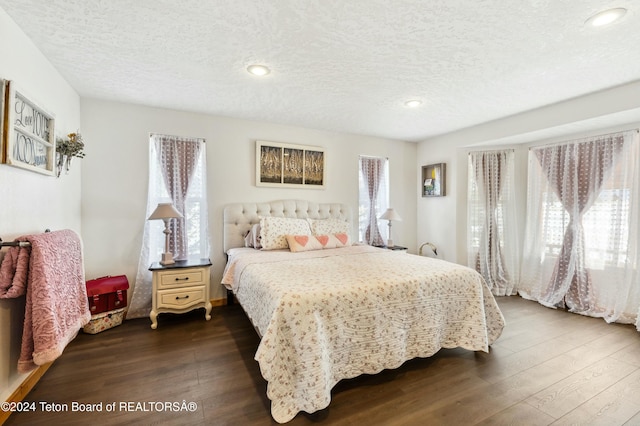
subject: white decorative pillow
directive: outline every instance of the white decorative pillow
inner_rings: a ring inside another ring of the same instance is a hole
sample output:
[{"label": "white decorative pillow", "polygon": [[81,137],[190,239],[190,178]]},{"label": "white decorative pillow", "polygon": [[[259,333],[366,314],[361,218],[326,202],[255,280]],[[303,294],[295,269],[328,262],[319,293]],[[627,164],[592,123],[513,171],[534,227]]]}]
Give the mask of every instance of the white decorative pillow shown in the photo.
[{"label": "white decorative pillow", "polygon": [[290,251],[293,252],[300,252],[314,250],[319,250],[329,248],[337,248],[351,245],[351,243],[349,235],[344,233],[338,233],[340,234],[318,235],[287,235],[286,237]]},{"label": "white decorative pillow", "polygon": [[263,250],[286,249],[288,246],[286,235],[307,235],[311,234],[310,228],[308,222],[304,219],[276,217],[264,217],[260,219],[260,240]]},{"label": "white decorative pillow", "polygon": [[312,235],[326,235],[342,233],[348,234],[350,231],[350,226],[348,222],[344,220],[336,218],[329,218],[325,219],[307,219],[309,223],[311,230]]}]

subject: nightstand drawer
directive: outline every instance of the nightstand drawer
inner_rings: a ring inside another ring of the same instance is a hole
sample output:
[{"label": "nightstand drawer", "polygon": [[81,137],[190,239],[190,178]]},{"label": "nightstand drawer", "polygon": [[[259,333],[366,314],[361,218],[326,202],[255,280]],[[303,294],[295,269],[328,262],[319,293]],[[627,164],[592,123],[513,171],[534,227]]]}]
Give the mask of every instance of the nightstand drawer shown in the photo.
[{"label": "nightstand drawer", "polygon": [[159,273],[158,287],[159,289],[180,287],[196,285],[204,283],[205,280],[204,273],[209,271],[202,268],[193,268],[191,269],[180,269],[163,271]]},{"label": "nightstand drawer", "polygon": [[164,308],[185,309],[197,304],[203,303],[206,301],[205,294],[205,288],[203,286],[198,287],[158,291],[158,309]]}]

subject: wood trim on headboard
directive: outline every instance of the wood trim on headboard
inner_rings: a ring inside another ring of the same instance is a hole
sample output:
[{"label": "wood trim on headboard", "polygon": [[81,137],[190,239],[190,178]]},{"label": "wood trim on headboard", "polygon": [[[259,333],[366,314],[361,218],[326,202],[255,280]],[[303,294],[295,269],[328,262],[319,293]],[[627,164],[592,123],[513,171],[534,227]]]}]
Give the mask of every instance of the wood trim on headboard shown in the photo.
[{"label": "wood trim on headboard", "polygon": [[224,208],[223,221],[223,240],[225,253],[231,248],[244,247],[244,237],[253,224],[259,223],[261,217],[272,216],[276,217],[307,218],[316,219],[339,218],[352,223],[351,208],[347,204],[337,203],[319,203],[301,200],[282,200],[277,201],[258,203],[241,203],[229,204]]}]

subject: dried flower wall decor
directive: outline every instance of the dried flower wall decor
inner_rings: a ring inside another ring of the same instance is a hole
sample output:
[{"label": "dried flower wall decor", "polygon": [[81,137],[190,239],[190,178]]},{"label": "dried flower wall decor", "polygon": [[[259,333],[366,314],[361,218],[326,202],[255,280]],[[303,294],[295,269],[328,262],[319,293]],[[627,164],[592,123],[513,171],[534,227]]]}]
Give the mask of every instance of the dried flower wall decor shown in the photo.
[{"label": "dried flower wall decor", "polygon": [[68,173],[70,169],[72,160],[75,157],[80,158],[84,158],[85,154],[84,151],[84,141],[82,135],[79,133],[72,133],[68,134],[66,139],[61,138],[57,138],[56,143],[56,163],[57,167],[56,174],[59,177],[63,169]]}]

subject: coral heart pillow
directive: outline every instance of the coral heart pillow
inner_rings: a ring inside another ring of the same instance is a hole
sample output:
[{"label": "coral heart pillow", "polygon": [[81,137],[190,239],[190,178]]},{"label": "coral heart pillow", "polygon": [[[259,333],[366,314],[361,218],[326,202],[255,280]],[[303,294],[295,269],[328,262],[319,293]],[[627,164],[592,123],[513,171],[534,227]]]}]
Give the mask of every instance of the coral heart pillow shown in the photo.
[{"label": "coral heart pillow", "polygon": [[319,250],[327,248],[333,248],[349,246],[351,243],[349,235],[344,233],[338,233],[340,234],[318,235],[287,235],[286,238],[289,248],[291,252],[298,252],[314,250]]},{"label": "coral heart pillow", "polygon": [[288,246],[291,252],[300,252],[314,250],[320,250],[324,248],[324,245],[319,241],[317,237],[312,235],[286,235]]}]

